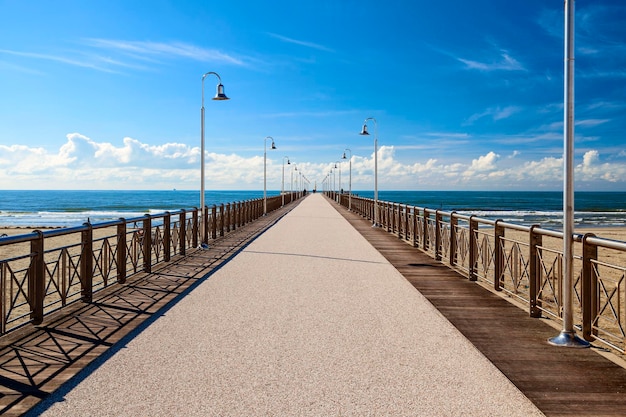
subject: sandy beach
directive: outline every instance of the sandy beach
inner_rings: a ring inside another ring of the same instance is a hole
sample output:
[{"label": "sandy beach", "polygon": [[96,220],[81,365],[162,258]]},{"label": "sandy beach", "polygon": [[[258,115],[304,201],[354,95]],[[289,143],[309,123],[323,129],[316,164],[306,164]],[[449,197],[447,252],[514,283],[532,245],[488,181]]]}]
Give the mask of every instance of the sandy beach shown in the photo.
[{"label": "sandy beach", "polygon": [[[607,227],[605,228],[586,228],[574,229],[579,234],[594,233],[597,237],[626,242],[626,228],[622,227]],[[80,243],[80,232],[67,235],[54,237],[46,241],[46,249],[51,249]],[[0,227],[0,236],[5,235],[10,236],[29,234],[36,230],[40,230],[45,231],[59,228],[47,228],[43,227],[39,228],[25,227]],[[23,255],[27,244],[23,243],[6,246],[0,246],[0,259],[5,259],[20,255]],[[506,238],[511,239],[518,240],[524,243],[528,241],[527,233],[508,229],[506,231]],[[561,239],[544,237],[544,245],[549,248],[555,250],[562,250],[562,243]],[[94,237],[113,236],[116,232],[114,228],[94,229]],[[617,256],[621,260],[619,264],[626,266],[626,253],[614,253],[610,256],[614,261]]]},{"label": "sandy beach", "polygon": [[[75,249],[70,250],[70,253],[78,253],[81,239],[81,234],[78,232],[53,237],[45,239],[44,245],[46,251],[67,246],[76,245]],[[8,245],[0,245],[0,260],[8,259],[19,256],[24,256],[30,252],[30,246],[28,242]],[[0,229],[0,236],[6,235],[8,236],[27,235],[36,230],[46,231],[51,230],[59,230],[59,228],[44,228],[46,227],[36,228],[16,227],[10,228],[4,227]],[[116,227],[108,227],[101,229],[96,229],[93,231],[95,240],[106,236],[116,236]]]}]

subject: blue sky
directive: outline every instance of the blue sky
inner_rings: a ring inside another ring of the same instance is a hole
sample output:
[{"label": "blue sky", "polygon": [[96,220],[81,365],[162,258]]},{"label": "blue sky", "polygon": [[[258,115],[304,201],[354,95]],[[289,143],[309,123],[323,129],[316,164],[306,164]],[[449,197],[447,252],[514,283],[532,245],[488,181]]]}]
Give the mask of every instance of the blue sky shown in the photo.
[{"label": "blue sky", "polygon": [[[268,190],[280,190],[285,156],[318,188],[346,148],[351,149],[353,190],[373,189],[374,137],[358,135],[365,118],[377,119],[379,190],[562,190],[563,116],[563,0],[491,1],[354,0],[282,1],[73,0],[0,1],[0,189],[199,189],[201,75],[212,70],[220,75],[230,101],[211,101],[218,78],[210,76],[205,79],[206,189],[263,189],[263,139],[272,136],[278,149],[267,151]],[[575,189],[626,191],[626,4],[621,0],[576,1]],[[348,162],[342,164],[342,188],[348,188]],[[292,166],[286,166],[288,183]]]}]

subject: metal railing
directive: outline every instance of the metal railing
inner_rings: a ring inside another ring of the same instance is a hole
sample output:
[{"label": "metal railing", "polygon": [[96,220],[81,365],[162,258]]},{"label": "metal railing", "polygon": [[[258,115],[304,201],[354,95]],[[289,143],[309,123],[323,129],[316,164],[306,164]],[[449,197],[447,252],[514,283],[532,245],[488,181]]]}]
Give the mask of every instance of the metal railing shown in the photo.
[{"label": "metal railing", "polygon": [[[188,250],[198,248],[200,243],[206,243],[263,216],[263,198],[214,206],[205,211],[205,218],[201,220],[201,211],[197,208],[100,223],[96,224],[86,223],[81,226],[43,231],[37,230],[31,233],[0,238],[0,336],[29,323],[41,324],[45,316],[76,301],[91,302],[94,292],[113,285],[126,283],[127,278],[139,273],[150,273],[154,265],[169,261],[175,256],[184,256]],[[282,207],[283,196],[267,198],[268,212]],[[284,196],[285,205],[300,197],[298,193],[289,193]]]},{"label": "metal railing", "polygon": [[[527,305],[531,317],[548,316],[562,321],[562,295],[563,233],[534,226],[525,226],[462,215],[457,213],[412,206],[379,200],[375,208],[374,200],[352,195],[352,210],[373,222],[378,209],[379,226],[460,272],[470,280],[484,283],[514,299]],[[586,340],[600,342],[623,353],[626,351],[626,266],[619,263],[619,257],[626,253],[626,242],[597,237],[593,234],[574,234],[574,323]],[[348,194],[330,196],[344,206],[348,207]]]}]

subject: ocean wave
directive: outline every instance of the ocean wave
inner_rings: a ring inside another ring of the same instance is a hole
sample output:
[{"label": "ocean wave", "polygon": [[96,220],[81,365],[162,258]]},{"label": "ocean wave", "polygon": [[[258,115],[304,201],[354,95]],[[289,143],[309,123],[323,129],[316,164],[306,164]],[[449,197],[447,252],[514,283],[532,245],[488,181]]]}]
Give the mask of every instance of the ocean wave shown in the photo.
[{"label": "ocean wave", "polygon": [[[69,227],[78,226],[88,222],[94,223],[98,223],[125,218],[129,219],[143,216],[149,213],[143,212],[113,211],[88,210],[86,211],[43,211],[31,212],[9,211],[0,211],[0,227]],[[149,214],[157,214],[156,212]],[[160,213],[164,212],[161,209]]]}]

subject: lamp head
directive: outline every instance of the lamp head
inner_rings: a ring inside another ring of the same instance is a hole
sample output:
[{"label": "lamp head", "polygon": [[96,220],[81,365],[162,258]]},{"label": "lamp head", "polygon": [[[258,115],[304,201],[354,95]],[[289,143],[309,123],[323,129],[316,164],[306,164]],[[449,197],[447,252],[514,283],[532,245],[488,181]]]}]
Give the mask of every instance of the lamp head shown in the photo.
[{"label": "lamp head", "polygon": [[277,149],[275,145],[274,141],[272,138],[271,149],[273,150]]},{"label": "lamp head", "polygon": [[362,128],[362,132],[361,130],[360,135],[369,135],[368,131],[367,130],[367,125],[365,122]]},{"label": "lamp head", "polygon": [[344,151],[342,158],[343,159],[347,159],[346,154]]},{"label": "lamp head", "polygon": [[224,91],[224,87],[220,82],[217,86],[216,90],[216,94],[213,98],[212,100],[229,100],[229,97],[226,96]]}]

